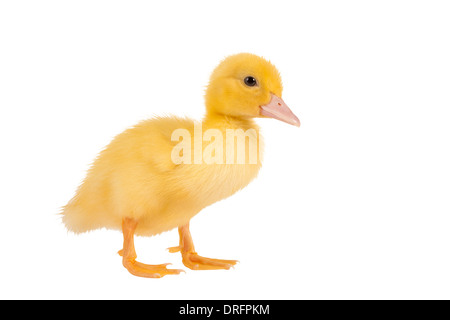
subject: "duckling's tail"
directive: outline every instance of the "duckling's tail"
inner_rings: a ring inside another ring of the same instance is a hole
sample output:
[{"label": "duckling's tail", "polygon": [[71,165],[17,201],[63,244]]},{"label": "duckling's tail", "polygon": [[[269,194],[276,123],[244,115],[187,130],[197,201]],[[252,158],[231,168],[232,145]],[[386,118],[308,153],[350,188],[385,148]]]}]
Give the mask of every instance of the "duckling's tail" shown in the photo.
[{"label": "duckling's tail", "polygon": [[97,229],[102,227],[98,222],[95,214],[91,214],[88,210],[86,210],[79,204],[77,200],[77,196],[75,196],[67,205],[63,207],[61,212],[62,218],[63,223],[69,231],[76,233],[81,233]]}]

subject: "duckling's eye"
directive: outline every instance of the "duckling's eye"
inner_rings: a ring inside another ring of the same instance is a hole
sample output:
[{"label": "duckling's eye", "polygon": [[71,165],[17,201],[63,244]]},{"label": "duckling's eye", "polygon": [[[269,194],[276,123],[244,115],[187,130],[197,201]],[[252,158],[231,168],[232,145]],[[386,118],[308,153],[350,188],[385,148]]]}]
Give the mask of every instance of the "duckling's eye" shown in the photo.
[{"label": "duckling's eye", "polygon": [[249,76],[244,79],[244,83],[248,86],[254,87],[257,83],[256,79],[254,77],[250,76]]}]

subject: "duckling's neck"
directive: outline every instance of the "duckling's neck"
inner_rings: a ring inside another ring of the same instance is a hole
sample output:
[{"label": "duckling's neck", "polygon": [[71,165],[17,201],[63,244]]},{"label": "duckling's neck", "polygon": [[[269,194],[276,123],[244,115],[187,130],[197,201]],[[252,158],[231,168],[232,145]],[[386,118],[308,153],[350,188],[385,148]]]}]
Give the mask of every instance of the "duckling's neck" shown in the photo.
[{"label": "duckling's neck", "polygon": [[255,129],[259,129],[259,128],[252,118],[248,118],[238,117],[216,113],[217,112],[207,112],[202,122],[203,129],[242,129],[246,130],[251,128]]},{"label": "duckling's neck", "polygon": [[[214,146],[217,146],[218,150],[224,152],[218,156],[220,163],[234,164],[246,164],[246,167],[251,166],[255,171],[246,171],[248,173],[238,173],[244,176],[250,172],[251,179],[246,182],[247,183],[256,176],[262,161],[263,147],[261,132],[259,127],[252,118],[237,117],[215,113],[208,112],[203,119],[202,126],[203,134],[209,130],[214,129],[214,133],[210,132],[209,139],[205,139],[211,141],[211,136],[214,136]],[[209,148],[211,146],[206,143],[202,145]],[[222,135],[217,136],[217,129]],[[215,150],[215,155],[219,154]]]}]

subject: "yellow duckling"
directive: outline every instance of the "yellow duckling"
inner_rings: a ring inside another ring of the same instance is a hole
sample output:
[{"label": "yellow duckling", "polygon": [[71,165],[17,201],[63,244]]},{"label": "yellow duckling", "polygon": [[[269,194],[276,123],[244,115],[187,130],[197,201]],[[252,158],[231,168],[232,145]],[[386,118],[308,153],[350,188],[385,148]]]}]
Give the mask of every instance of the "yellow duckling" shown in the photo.
[{"label": "yellow duckling", "polygon": [[188,268],[197,270],[218,269],[229,269],[238,261],[206,258],[198,255],[195,251],[189,228],[189,220],[205,207],[229,196],[244,187],[257,176],[261,163],[261,148],[259,130],[253,119],[257,117],[271,117],[300,127],[300,121],[281,99],[282,85],[279,73],[270,62],[254,54],[243,53],[230,56],[221,62],[213,72],[205,96],[206,114],[202,122],[176,117],[161,117],[144,121],[118,135],[98,156],[75,195],[63,209],[62,220],[69,230],[78,233],[99,228],[118,229],[123,231],[123,249],[118,252],[123,258],[123,265],[133,275],[152,278],[158,278],[170,274],[178,274],[184,270],[166,268],[167,264],[149,265],[137,262],[134,244],[134,235],[151,236],[178,227],[180,237],[179,246],[168,249],[172,252],[181,252],[183,263]]}]

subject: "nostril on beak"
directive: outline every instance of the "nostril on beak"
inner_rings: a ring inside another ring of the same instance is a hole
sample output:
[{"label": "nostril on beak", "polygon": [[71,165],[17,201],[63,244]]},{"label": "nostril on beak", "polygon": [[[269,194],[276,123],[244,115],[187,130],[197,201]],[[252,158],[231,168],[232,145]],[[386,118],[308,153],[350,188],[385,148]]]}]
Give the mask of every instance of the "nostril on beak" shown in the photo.
[{"label": "nostril on beak", "polygon": [[278,102],[278,106],[281,106],[281,103]]}]

